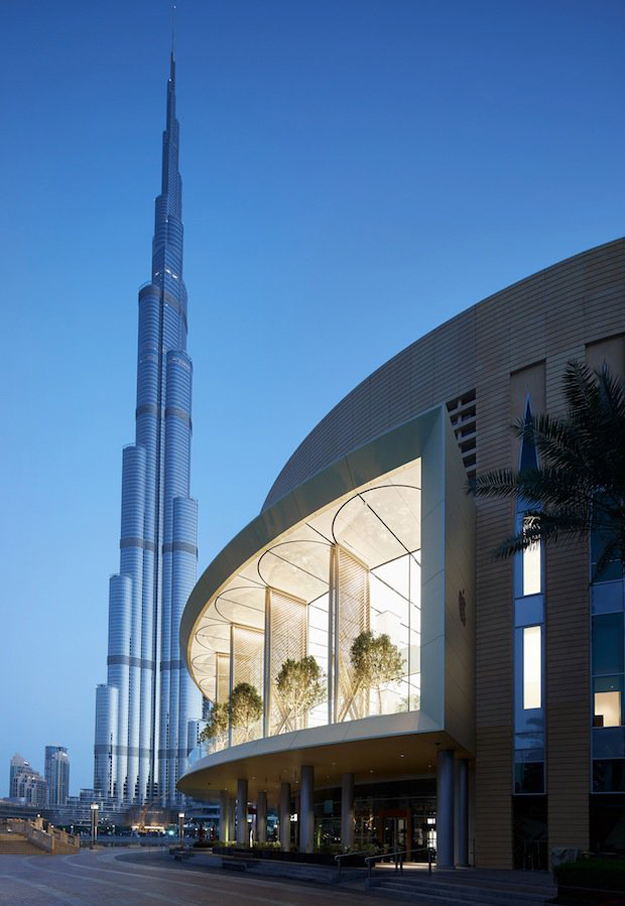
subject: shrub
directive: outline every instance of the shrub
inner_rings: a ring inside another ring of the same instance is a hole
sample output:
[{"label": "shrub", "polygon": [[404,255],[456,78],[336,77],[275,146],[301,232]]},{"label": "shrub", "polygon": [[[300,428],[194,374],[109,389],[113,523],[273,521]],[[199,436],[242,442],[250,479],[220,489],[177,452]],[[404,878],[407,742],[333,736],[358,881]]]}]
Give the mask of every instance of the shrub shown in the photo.
[{"label": "shrub", "polygon": [[558,885],[565,887],[576,887],[625,892],[625,859],[615,859],[595,857],[577,859],[573,862],[568,862],[554,867],[554,875]]}]

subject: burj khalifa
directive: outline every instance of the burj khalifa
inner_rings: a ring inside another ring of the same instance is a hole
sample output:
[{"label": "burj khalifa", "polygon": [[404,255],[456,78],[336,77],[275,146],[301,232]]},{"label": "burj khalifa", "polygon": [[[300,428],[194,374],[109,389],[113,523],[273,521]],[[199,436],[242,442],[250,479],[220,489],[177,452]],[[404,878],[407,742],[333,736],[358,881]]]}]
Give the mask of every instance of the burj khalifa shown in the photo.
[{"label": "burj khalifa", "polygon": [[181,802],[175,783],[185,769],[189,751],[196,745],[202,714],[202,697],[183,666],[179,649],[179,626],[183,609],[197,576],[197,502],[190,498],[192,363],[187,353],[187,294],[183,278],[182,184],[179,169],[179,126],[175,112],[175,58],[172,50],[167,91],[166,127],[163,136],[161,193],[156,197],[151,279],[138,290],[139,314],[135,443],[123,449],[120,556],[119,573],[110,577],[107,682],[97,686],[94,757],[94,787],[104,798],[123,803],[152,803],[173,806]]}]

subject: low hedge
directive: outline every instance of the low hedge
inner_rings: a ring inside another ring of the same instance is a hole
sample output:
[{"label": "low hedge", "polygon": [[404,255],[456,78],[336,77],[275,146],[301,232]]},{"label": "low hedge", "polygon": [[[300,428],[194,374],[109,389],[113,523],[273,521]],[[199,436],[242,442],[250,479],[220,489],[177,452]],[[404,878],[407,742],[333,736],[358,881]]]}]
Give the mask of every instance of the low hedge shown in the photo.
[{"label": "low hedge", "polygon": [[621,892],[625,892],[625,859],[591,857],[561,864],[554,868],[554,876],[559,887],[569,887]]}]

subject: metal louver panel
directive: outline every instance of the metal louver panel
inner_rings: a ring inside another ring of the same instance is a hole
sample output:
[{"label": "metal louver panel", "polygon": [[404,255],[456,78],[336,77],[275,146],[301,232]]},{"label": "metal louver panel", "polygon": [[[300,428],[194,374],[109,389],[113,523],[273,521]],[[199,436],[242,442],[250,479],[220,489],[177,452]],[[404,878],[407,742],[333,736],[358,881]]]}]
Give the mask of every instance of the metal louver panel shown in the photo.
[{"label": "metal louver panel", "polygon": [[281,701],[275,686],[276,678],[283,664],[288,658],[299,660],[306,656],[307,642],[307,607],[305,602],[270,589],[267,597],[268,655],[269,668],[268,675],[268,699],[269,731],[270,735],[297,729],[306,726],[306,715],[292,715]]},{"label": "metal louver panel", "polygon": [[357,689],[350,654],[351,645],[357,636],[370,628],[369,578],[368,569],[344,549],[337,547],[337,604],[335,616],[335,662],[336,666],[335,687],[335,713],[337,722],[364,717],[367,713],[367,703],[364,691]]},{"label": "metal louver panel", "polygon": [[[247,683],[253,686],[262,696],[264,669],[264,633],[260,630],[233,624],[231,651],[232,660],[231,675],[231,688],[234,689],[239,683]],[[248,731],[241,727],[232,729],[232,744],[238,744],[261,736],[263,720],[259,719],[256,725]]]},{"label": "metal louver panel", "polygon": [[216,655],[216,702],[220,704],[228,702],[230,689],[230,654],[218,653]]}]

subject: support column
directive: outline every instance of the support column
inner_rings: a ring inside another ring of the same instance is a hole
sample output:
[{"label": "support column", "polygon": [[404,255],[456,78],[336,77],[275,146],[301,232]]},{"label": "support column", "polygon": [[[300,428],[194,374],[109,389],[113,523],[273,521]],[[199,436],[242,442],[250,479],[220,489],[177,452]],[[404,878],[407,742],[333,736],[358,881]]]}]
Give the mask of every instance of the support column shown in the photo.
[{"label": "support column", "polygon": [[220,807],[219,830],[219,840],[223,843],[229,841],[229,837],[228,792],[227,790],[220,790]]},{"label": "support column", "polygon": [[257,796],[256,829],[258,842],[263,845],[267,840],[267,793],[264,791],[260,791]]},{"label": "support column", "polygon": [[228,841],[235,841],[235,827],[236,805],[236,799],[232,798],[229,798],[228,803]]},{"label": "support column", "polygon": [[344,773],[342,779],[341,806],[341,843],[344,849],[349,849],[353,848],[354,831],[354,773]]},{"label": "support column", "polygon": [[241,846],[249,846],[248,823],[247,819],[248,815],[248,781],[245,779],[237,779],[237,810],[236,814],[237,824],[236,836],[237,844]]},{"label": "support column", "polygon": [[454,868],[454,754],[453,750],[438,751],[436,760],[437,774],[437,813],[436,817],[437,839],[437,868]]},{"label": "support column", "polygon": [[280,843],[282,850],[289,851],[290,847],[290,784],[287,782],[282,782],[280,789],[279,814],[279,823]]},{"label": "support column", "polygon": [[299,848],[301,852],[308,853],[312,853],[314,849],[314,768],[311,766],[301,766],[301,773],[299,821]]},{"label": "support column", "polygon": [[455,861],[458,866],[465,867],[469,864],[468,829],[468,761],[460,758],[456,763],[456,795],[455,826],[456,842]]}]

